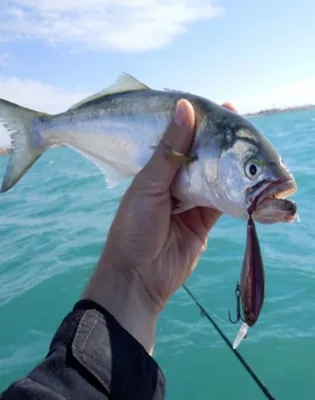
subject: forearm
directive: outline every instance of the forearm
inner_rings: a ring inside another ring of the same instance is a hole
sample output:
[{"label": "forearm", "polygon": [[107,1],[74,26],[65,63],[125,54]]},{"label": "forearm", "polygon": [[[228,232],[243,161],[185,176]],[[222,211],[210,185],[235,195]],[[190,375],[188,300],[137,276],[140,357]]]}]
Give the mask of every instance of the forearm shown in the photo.
[{"label": "forearm", "polygon": [[130,274],[128,277],[120,272],[120,268],[112,264],[105,250],[92,277],[84,293],[82,298],[92,300],[108,310],[122,326],[145,348],[148,353],[152,355],[154,346],[157,320],[158,318],[158,312],[151,302],[143,287],[143,283],[138,281],[137,277]]},{"label": "forearm", "polygon": [[163,375],[155,361],[147,353],[141,345],[128,333],[120,325],[109,313],[98,305],[88,301],[80,301],[75,308],[63,321],[51,342],[50,350],[44,361],[40,364],[24,379],[13,383],[2,395],[1,400],[41,398],[43,400],[66,399],[113,399],[162,400],[164,396],[164,387],[165,383]]}]

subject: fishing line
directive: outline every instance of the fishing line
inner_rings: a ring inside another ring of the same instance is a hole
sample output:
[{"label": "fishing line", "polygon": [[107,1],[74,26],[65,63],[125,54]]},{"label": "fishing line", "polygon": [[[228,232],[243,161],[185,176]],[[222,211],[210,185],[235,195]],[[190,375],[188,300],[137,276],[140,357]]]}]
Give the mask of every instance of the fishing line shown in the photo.
[{"label": "fishing line", "polygon": [[276,398],[272,395],[268,389],[256,374],[246,361],[240,354],[236,348],[234,351],[232,344],[224,333],[202,305],[198,301],[192,293],[187,287],[184,283],[182,286],[187,293],[191,298],[200,310],[201,312],[201,316],[207,318],[230,349],[235,355],[250,375],[257,385],[265,395],[267,399],[272,400],[276,400]]}]

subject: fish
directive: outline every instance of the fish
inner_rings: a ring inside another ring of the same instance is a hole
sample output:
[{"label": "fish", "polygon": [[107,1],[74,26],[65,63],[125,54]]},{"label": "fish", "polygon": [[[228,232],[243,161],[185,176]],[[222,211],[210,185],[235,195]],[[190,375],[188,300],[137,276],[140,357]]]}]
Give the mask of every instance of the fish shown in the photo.
[{"label": "fish", "polygon": [[237,348],[241,342],[246,336],[249,328],[255,325],[258,319],[264,303],[265,293],[265,278],[264,265],[257,233],[254,222],[249,215],[247,226],[247,232],[246,245],[242,268],[239,289],[240,297],[243,311],[242,324],[233,343],[233,349]]},{"label": "fish", "polygon": [[45,151],[53,147],[66,146],[82,155],[98,167],[104,174],[106,186],[110,188],[116,186],[126,179],[134,177],[147,164],[156,148],[162,146],[161,139],[171,120],[178,100],[185,98],[191,103],[195,111],[196,127],[194,140],[188,154],[176,153],[175,149],[163,148],[166,157],[179,159],[180,169],[172,185],[171,192],[178,204],[172,212],[177,214],[197,206],[210,207],[236,218],[247,219],[249,207],[255,208],[252,214],[254,221],[269,224],[283,222],[291,222],[297,217],[296,208],[291,200],[285,198],[297,192],[297,187],[294,177],[277,151],[263,133],[243,116],[206,98],[183,91],[166,89],[156,90],[151,88],[131,75],[124,73],[110,86],[86,98],[60,113],[54,115],[26,108],[0,98],[0,119],[10,133],[12,150],[2,183],[0,192],[4,193],[13,188]]}]

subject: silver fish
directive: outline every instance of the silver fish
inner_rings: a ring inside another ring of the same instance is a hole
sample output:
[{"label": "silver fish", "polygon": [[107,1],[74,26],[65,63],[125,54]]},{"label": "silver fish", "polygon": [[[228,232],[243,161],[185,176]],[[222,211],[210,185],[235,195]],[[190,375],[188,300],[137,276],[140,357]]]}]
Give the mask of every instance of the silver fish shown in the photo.
[{"label": "silver fish", "polygon": [[[5,192],[14,186],[47,148],[65,145],[80,153],[94,163],[103,171],[109,187],[115,186],[125,178],[135,176],[148,161],[171,120],[177,101],[182,98],[189,100],[194,108],[196,117],[196,134],[188,156],[189,162],[184,162],[172,187],[172,194],[180,201],[173,213],[179,213],[196,206],[213,207],[233,217],[247,219],[250,207],[253,219],[262,223],[271,223],[292,221],[296,216],[296,207],[294,203],[283,199],[298,190],[293,176],[283,162],[278,153],[262,133],[246,118],[209,100],[186,92],[165,90],[153,90],[130,75],[123,73],[113,85],[83,100],[66,111],[55,115],[51,115],[28,109],[4,100],[0,100],[0,119],[11,134],[12,150],[0,192]],[[173,157],[183,157],[183,161],[188,159],[173,151]]]}]

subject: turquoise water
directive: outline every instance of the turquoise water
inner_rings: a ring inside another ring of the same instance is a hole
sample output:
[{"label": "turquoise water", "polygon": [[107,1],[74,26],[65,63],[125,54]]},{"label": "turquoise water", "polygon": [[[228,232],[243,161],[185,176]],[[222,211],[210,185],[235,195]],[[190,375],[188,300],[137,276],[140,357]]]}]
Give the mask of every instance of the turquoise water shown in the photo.
[{"label": "turquoise water", "polygon": [[[44,155],[13,190],[0,196],[0,235],[1,241],[0,264],[0,390],[25,374],[39,362],[46,353],[52,336],[62,319],[79,297],[100,254],[107,232],[127,183],[111,190],[105,188],[103,178],[98,169],[80,156],[67,149],[54,149]],[[315,391],[315,258],[313,216],[315,193],[314,183],[315,159],[315,111],[305,111],[253,119],[254,123],[263,130],[280,152],[296,178],[299,188],[296,198],[302,222],[290,225],[257,226],[266,268],[266,300],[260,319],[239,349],[277,399],[312,399]],[[265,399],[252,380],[206,319],[201,318],[198,310],[181,288],[172,298],[161,316],[158,327],[155,355],[167,378],[167,399]],[[246,223],[224,216],[213,230],[207,248],[196,271],[187,283],[199,300],[214,316],[230,339],[234,339],[237,327],[228,323],[228,307],[234,312],[235,304],[234,291],[236,282],[239,277],[245,243]],[[0,171],[1,177],[7,162],[7,157],[0,157]]]}]

